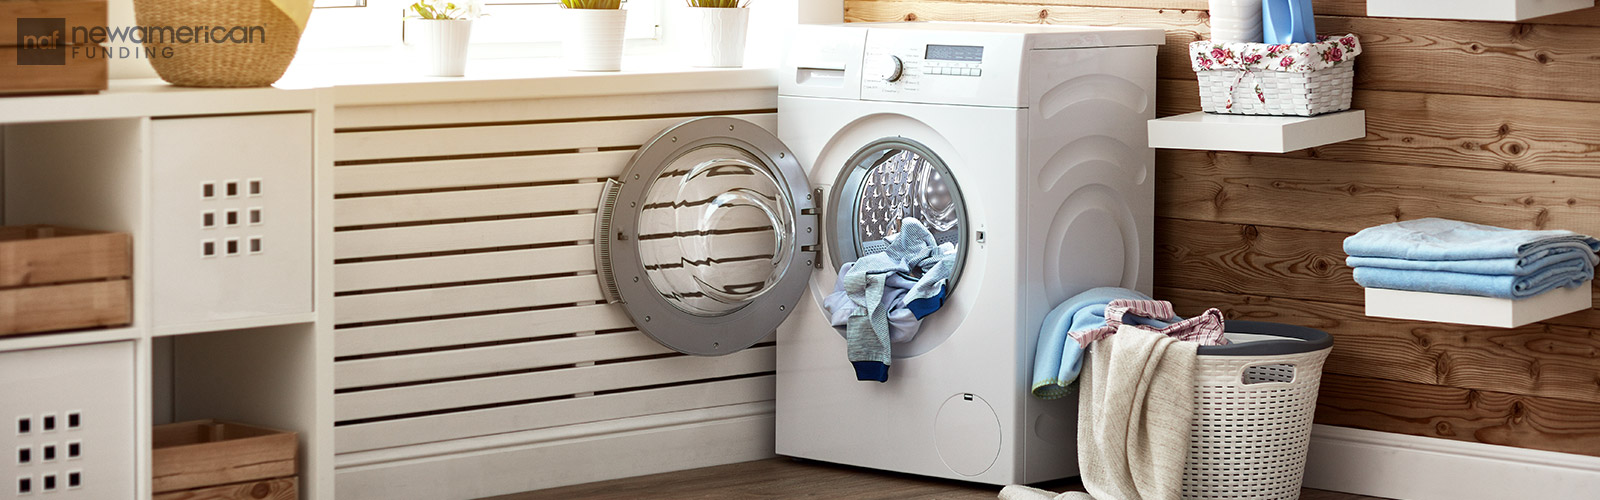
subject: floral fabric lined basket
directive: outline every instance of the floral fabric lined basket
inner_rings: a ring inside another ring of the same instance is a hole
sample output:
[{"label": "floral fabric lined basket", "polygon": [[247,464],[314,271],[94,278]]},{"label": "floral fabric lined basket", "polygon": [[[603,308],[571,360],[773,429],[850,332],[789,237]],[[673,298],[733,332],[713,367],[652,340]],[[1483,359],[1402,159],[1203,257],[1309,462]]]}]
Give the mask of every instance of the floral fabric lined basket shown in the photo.
[{"label": "floral fabric lined basket", "polygon": [[1322,37],[1318,43],[1288,44],[1195,42],[1190,45],[1192,66],[1199,76],[1202,107],[1208,113],[1253,115],[1312,116],[1351,109],[1354,75],[1354,58],[1363,51],[1357,38],[1354,34],[1337,37]]}]

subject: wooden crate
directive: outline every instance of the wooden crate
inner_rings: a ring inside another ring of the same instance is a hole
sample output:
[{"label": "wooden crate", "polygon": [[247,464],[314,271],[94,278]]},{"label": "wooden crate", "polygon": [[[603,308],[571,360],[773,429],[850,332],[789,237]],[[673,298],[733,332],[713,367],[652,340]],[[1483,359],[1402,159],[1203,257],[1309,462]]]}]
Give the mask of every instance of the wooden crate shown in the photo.
[{"label": "wooden crate", "polygon": [[[85,35],[90,29],[107,25],[107,2],[103,0],[0,0],[0,96],[69,93],[91,93],[106,89],[108,80],[108,55],[90,40],[73,40],[74,27],[82,27]],[[62,19],[65,31],[60,42],[65,53],[63,65],[20,65],[18,59],[20,41],[18,35],[18,18]]]},{"label": "wooden crate", "polygon": [[86,328],[127,325],[132,318],[131,255],[131,237],[125,233],[109,233],[51,226],[36,225],[0,227],[0,336]]},{"label": "wooden crate", "polygon": [[209,487],[154,494],[152,500],[296,500],[298,496],[298,477],[288,477]]},{"label": "wooden crate", "polygon": [[156,426],[153,431],[152,469],[154,498],[279,498],[275,496],[252,496],[259,492],[265,495],[280,495],[296,490],[297,433],[216,420],[200,420]]}]

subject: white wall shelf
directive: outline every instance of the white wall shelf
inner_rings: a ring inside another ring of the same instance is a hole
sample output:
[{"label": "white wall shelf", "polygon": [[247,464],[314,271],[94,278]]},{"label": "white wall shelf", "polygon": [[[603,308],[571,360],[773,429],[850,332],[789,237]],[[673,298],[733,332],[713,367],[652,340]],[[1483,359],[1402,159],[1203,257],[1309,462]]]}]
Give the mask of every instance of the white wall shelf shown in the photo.
[{"label": "white wall shelf", "polygon": [[1153,120],[1149,121],[1149,143],[1152,148],[1269,153],[1283,153],[1362,138],[1366,135],[1365,110],[1353,110],[1312,117],[1227,115],[1198,112]]},{"label": "white wall shelf", "polygon": [[1499,21],[1518,21],[1594,7],[1596,0],[1368,0],[1368,17],[1383,17]]},{"label": "white wall shelf", "polygon": [[1592,287],[1590,282],[1578,287],[1558,289],[1541,295],[1520,300],[1370,288],[1366,289],[1366,312],[1367,316],[1507,328],[1514,328],[1583,310],[1592,307]]}]

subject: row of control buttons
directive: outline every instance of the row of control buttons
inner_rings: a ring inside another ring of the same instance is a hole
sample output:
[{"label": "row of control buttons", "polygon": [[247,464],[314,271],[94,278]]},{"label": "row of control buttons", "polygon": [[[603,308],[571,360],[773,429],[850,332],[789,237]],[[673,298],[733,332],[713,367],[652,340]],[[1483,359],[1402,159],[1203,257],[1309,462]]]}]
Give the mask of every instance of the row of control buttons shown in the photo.
[{"label": "row of control buttons", "polygon": [[973,76],[981,76],[981,69],[973,68],[929,67],[925,72],[926,74],[935,75]]}]

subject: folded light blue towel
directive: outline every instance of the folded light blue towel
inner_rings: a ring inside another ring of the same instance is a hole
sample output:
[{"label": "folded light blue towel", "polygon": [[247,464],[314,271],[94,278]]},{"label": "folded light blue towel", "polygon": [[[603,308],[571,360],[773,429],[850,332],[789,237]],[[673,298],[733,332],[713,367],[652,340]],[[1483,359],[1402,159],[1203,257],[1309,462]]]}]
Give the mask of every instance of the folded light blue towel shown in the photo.
[{"label": "folded light blue towel", "polygon": [[[1070,298],[1052,310],[1046,317],[1042,325],[1036,349],[1031,388],[1034,395],[1042,399],[1058,399],[1074,392],[1069,386],[1077,379],[1082,367],[1084,348],[1068,333],[1084,330],[1106,327],[1105,309],[1110,302],[1123,299],[1136,300],[1152,300],[1138,291],[1112,287],[1092,289]],[[1129,316],[1127,320],[1132,324],[1143,324],[1160,328],[1166,327],[1168,323]]]},{"label": "folded light blue towel", "polygon": [[1578,286],[1594,278],[1594,267],[1586,260],[1578,259],[1559,265],[1550,266],[1528,275],[1490,275],[1435,271],[1402,270],[1368,267],[1354,268],[1354,280],[1363,287],[1514,299],[1528,298],[1562,287]]},{"label": "folded light blue towel", "polygon": [[1583,243],[1571,242],[1560,246],[1535,252],[1524,258],[1513,258],[1434,261],[1352,256],[1347,258],[1347,264],[1354,268],[1380,268],[1397,270],[1442,271],[1473,274],[1523,276],[1542,271],[1552,266],[1569,264],[1573,262],[1584,262],[1591,266],[1600,263],[1600,258]]},{"label": "folded light blue towel", "polygon": [[1368,228],[1345,240],[1344,245],[1356,282],[1364,287],[1517,299],[1532,297],[1562,287],[1577,286],[1594,278],[1594,267],[1599,261],[1600,240],[1564,230],[1537,231],[1513,230],[1446,219],[1428,218]]},{"label": "folded light blue towel", "polygon": [[954,272],[957,255],[939,244],[930,231],[913,217],[902,220],[899,233],[883,252],[868,255],[858,259],[848,271],[841,274],[842,288],[855,306],[847,322],[847,356],[857,372],[858,380],[885,382],[892,359],[891,344],[892,336],[889,325],[889,308],[883,306],[887,283],[891,275],[916,276],[916,283],[908,289],[902,300],[907,303],[940,296],[945,293],[945,285]]},{"label": "folded light blue towel", "polygon": [[1344,241],[1345,252],[1351,256],[1374,257],[1428,261],[1516,258],[1521,259],[1537,258],[1541,251],[1563,248],[1586,248],[1592,253],[1600,250],[1600,240],[1565,230],[1532,231],[1508,229],[1445,219],[1428,218],[1383,225],[1366,229]]}]

